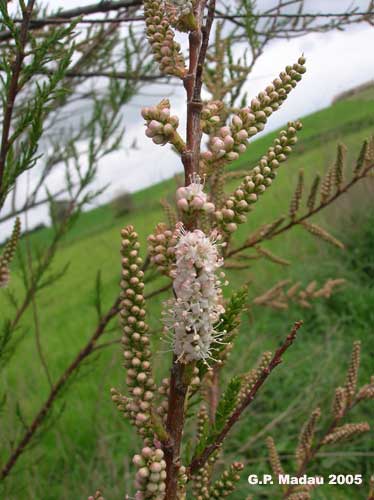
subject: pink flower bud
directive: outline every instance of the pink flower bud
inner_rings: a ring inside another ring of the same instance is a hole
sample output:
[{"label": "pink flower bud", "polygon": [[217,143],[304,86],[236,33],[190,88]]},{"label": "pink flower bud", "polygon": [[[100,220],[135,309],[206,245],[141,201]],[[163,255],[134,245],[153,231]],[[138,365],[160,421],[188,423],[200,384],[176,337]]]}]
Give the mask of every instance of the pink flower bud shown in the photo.
[{"label": "pink flower bud", "polygon": [[146,458],[150,458],[152,456],[153,452],[151,448],[149,447],[143,447],[142,451],[141,452],[142,456]]},{"label": "pink flower bud", "polygon": [[251,108],[255,111],[256,111],[261,108],[261,104],[259,100],[257,98],[253,98],[255,99],[252,99],[251,104]]},{"label": "pink flower bud", "polygon": [[156,255],[155,255],[153,259],[156,264],[163,264],[161,263],[165,262],[165,258],[164,255],[160,254]]},{"label": "pink flower bud", "polygon": [[150,466],[151,473],[152,472],[156,472],[156,473],[161,471],[162,469],[162,467],[160,463],[158,462],[153,462]]},{"label": "pink flower bud", "polygon": [[153,137],[152,140],[155,144],[160,145],[164,145],[165,143],[165,138],[161,135],[157,135]]},{"label": "pink flower bud", "polygon": [[179,124],[179,118],[175,115],[174,115],[169,118],[169,123],[171,123],[175,129],[176,128],[177,128]]},{"label": "pink flower bud", "polygon": [[220,133],[222,137],[226,137],[226,136],[231,134],[231,131],[229,127],[227,126],[223,126],[225,127],[221,127],[220,132]]},{"label": "pink flower bud", "polygon": [[132,459],[134,465],[139,466],[144,466],[145,464],[144,458],[141,455],[137,454],[135,456],[134,454],[133,461]]},{"label": "pink flower bud", "polygon": [[246,130],[242,129],[237,133],[235,137],[236,137],[238,141],[243,141],[247,140],[248,136],[248,134]]},{"label": "pink flower bud", "polygon": [[239,158],[239,154],[233,151],[230,151],[232,152],[227,153],[226,158],[230,161],[234,161],[238,159]]},{"label": "pink flower bud", "polygon": [[232,233],[236,231],[237,229],[237,224],[235,223],[228,223],[230,224],[226,224],[225,228],[227,232]]},{"label": "pink flower bud", "polygon": [[248,197],[248,201],[252,202],[256,202],[257,200],[257,195],[255,193],[251,193]]},{"label": "pink flower bud", "polygon": [[213,213],[215,209],[215,205],[211,202],[205,202],[203,206],[203,210],[208,213]]},{"label": "pink flower bud", "polygon": [[201,154],[201,156],[202,158],[207,161],[211,161],[213,159],[213,155],[211,151],[206,151]]},{"label": "pink flower bud", "polygon": [[176,192],[176,199],[178,200],[182,198],[186,198],[187,194],[187,191],[185,187],[179,187]]},{"label": "pink flower bud", "polygon": [[147,127],[145,131],[145,135],[150,138],[153,138],[155,134],[156,133]]},{"label": "pink flower bud", "polygon": [[163,128],[163,132],[165,136],[172,136],[174,134],[174,130],[173,126],[169,123],[167,123]]},{"label": "pink flower bud", "polygon": [[147,478],[149,476],[150,472],[148,468],[149,467],[143,467],[138,470],[137,475],[141,478]]},{"label": "pink flower bud", "polygon": [[170,109],[165,107],[166,108],[163,108],[160,112],[160,118],[163,120],[167,120],[169,118],[170,114]]},{"label": "pink flower bud", "polygon": [[258,133],[258,131],[256,127],[253,126],[249,128],[248,131],[249,136],[252,136]]},{"label": "pink flower bud", "polygon": [[196,210],[201,210],[204,204],[204,200],[199,196],[195,196],[191,202],[191,207],[195,209]]},{"label": "pink flower bud", "polygon": [[226,151],[229,151],[232,147],[234,144],[234,140],[231,135],[226,135],[224,139],[224,147]]},{"label": "pink flower bud", "polygon": [[237,128],[242,128],[243,124],[243,123],[241,119],[238,115],[234,115],[232,119],[232,121],[233,125]]},{"label": "pink flower bud", "polygon": [[189,207],[188,201],[184,198],[181,198],[177,203],[178,208],[183,211],[188,211]]},{"label": "pink flower bud", "polygon": [[156,133],[161,133],[163,128],[163,126],[160,122],[155,120],[151,120],[149,124],[148,123],[148,128],[152,131]]},{"label": "pink flower bud", "polygon": [[171,56],[171,51],[170,47],[166,46],[162,46],[164,47],[161,47],[160,51],[163,56]]},{"label": "pink flower bud", "polygon": [[148,107],[144,107],[146,108],[142,108],[141,113],[141,114],[144,119],[148,119],[146,118],[148,117],[150,112],[150,108]]},{"label": "pink flower bud", "polygon": [[224,149],[224,142],[220,139],[218,137],[214,137],[212,140],[211,145],[211,150],[218,153],[220,150]]},{"label": "pink flower bud", "polygon": [[155,459],[158,460],[162,460],[164,456],[164,453],[162,449],[158,448],[155,451],[154,456],[155,454]]}]

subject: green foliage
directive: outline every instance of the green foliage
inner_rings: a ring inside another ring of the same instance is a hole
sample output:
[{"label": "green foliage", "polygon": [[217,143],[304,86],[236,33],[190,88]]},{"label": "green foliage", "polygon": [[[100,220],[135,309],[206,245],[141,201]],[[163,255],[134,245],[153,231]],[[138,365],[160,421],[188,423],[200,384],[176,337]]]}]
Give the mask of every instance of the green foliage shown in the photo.
[{"label": "green foliage", "polygon": [[236,376],[231,379],[225,391],[221,397],[216,411],[214,429],[210,435],[209,440],[213,440],[214,436],[220,433],[224,426],[227,420],[231,415],[233,411],[236,406],[239,392],[241,388],[241,376]]},{"label": "green foliage", "polygon": [[227,340],[231,341],[237,329],[240,325],[241,321],[241,316],[243,312],[247,308],[248,286],[243,286],[242,288],[232,294],[229,300],[225,306],[225,313],[221,316],[219,324],[217,326],[217,330],[220,332],[226,331],[227,335]]}]

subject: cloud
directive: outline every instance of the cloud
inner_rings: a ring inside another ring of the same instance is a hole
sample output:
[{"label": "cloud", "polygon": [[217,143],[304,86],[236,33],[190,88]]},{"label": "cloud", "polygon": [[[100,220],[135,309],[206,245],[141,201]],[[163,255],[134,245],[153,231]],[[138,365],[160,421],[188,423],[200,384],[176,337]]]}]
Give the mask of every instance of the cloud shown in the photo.
[{"label": "cloud", "polygon": [[[271,42],[257,63],[245,88],[250,96],[254,96],[260,91],[287,65],[296,61],[303,52],[307,59],[307,72],[298,86],[291,94],[281,109],[271,117],[266,131],[276,128],[288,121],[310,113],[329,105],[336,94],[373,78],[373,64],[374,29],[367,25],[357,25],[344,32],[316,33],[300,38],[289,40],[278,40]],[[144,88],[141,95],[134,98],[129,106],[124,109],[126,137],[123,149],[105,158],[101,163],[95,187],[110,184],[109,188],[100,198],[99,203],[107,201],[117,192],[121,190],[135,191],[160,181],[182,170],[178,157],[166,147],[157,146],[144,136],[144,127],[140,112],[142,105],[150,105],[161,99],[154,94],[170,93],[171,90],[157,84]],[[174,91],[171,97],[172,111],[181,117],[181,131],[183,131],[184,121],[185,96],[181,88]],[[48,211],[45,206],[32,212],[30,219],[32,225],[42,221],[48,221]],[[313,11],[328,7],[330,11],[337,3],[324,1],[313,1]],[[50,189],[58,189],[61,184],[61,176],[57,173],[48,183]],[[76,6],[77,2],[72,0],[57,0],[54,5],[66,8]],[[136,139],[138,150],[130,150],[129,145]],[[343,10],[350,2],[339,2],[339,10]],[[23,178],[20,188],[20,193],[24,192],[25,183]],[[80,5],[93,3],[85,0]],[[9,231],[9,224],[4,229]],[[241,46],[235,50],[242,50]]]}]

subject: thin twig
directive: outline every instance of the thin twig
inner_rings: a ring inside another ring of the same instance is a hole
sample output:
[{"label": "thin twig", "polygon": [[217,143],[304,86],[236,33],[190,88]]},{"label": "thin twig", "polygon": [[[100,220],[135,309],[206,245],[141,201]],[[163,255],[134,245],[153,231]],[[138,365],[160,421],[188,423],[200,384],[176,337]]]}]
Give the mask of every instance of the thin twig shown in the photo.
[{"label": "thin twig", "polygon": [[261,235],[247,243],[247,242],[239,247],[233,249],[227,253],[227,258],[231,257],[247,249],[252,247],[265,240],[269,240],[283,233],[313,216],[323,210],[337,199],[344,194],[360,180],[366,177],[370,170],[374,169],[374,164],[371,164],[363,170],[361,174],[355,176],[344,186],[325,202],[320,204],[315,208],[297,219],[291,220],[288,224],[273,232],[268,236],[262,237]]},{"label": "thin twig", "polygon": [[294,325],[291,331],[285,340],[275,353],[273,357],[266,368],[265,367],[251,390],[242,402],[235,410],[227,421],[224,427],[215,439],[213,443],[207,446],[201,453],[201,454],[192,459],[189,469],[189,475],[196,473],[206,462],[209,458],[221,445],[233,426],[237,423],[244,411],[253,401],[256,395],[269,376],[272,371],[282,362],[282,358],[284,354],[293,343],[296,337],[297,332],[302,325],[302,321],[298,321]]}]

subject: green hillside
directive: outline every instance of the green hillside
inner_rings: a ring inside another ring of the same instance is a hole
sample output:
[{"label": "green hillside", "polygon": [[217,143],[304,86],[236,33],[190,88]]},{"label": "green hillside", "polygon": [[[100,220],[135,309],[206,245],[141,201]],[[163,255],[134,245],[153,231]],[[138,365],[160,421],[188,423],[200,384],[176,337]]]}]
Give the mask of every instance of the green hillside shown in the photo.
[{"label": "green hillside", "polygon": [[[308,414],[321,401],[324,408],[329,409],[334,388],[343,381],[352,341],[360,338],[368,353],[373,317],[369,303],[374,297],[370,287],[362,284],[343,258],[297,228],[265,246],[280,256],[296,264],[285,268],[266,261],[253,264],[248,272],[230,273],[229,280],[234,289],[249,280],[254,280],[249,293],[252,298],[284,278],[300,279],[306,284],[313,278],[322,283],[328,277],[345,277],[352,280],[338,296],[319,304],[311,311],[301,310],[295,306],[284,312],[256,308],[244,319],[241,334],[232,356],[231,370],[239,372],[250,366],[264,350],[274,349],[294,320],[304,318],[305,326],[297,343],[287,356],[287,362],[277,372],[228,444],[228,455],[237,460],[232,443],[236,441],[242,449],[241,457],[247,462],[246,475],[253,471],[268,472],[265,456],[263,427],[284,411],[284,419],[274,424],[270,432],[276,439],[280,450],[288,456],[296,444],[298,430]],[[62,399],[56,404],[45,433],[37,437],[36,445],[23,455],[0,498],[8,500],[62,500],[85,498],[98,487],[103,487],[108,500],[122,499],[129,480],[129,459],[138,442],[111,402],[109,388],[123,386],[124,376],[119,345],[115,344],[97,352],[82,369],[69,387],[65,406]],[[146,237],[163,217],[160,198],[172,198],[176,181],[170,180],[134,194],[134,210],[123,218],[115,218],[110,204],[83,214],[64,241],[53,266],[55,272],[69,263],[68,273],[52,288],[41,291],[37,299],[42,345],[53,379],[59,376],[91,335],[96,325],[94,294],[97,271],[101,271],[104,311],[109,308],[118,293],[120,228],[132,223],[140,234],[144,253]],[[249,217],[247,231],[241,229],[239,239],[244,238],[259,225],[287,212],[290,197],[294,189],[299,168],[304,169],[307,182],[317,171],[323,172],[335,156],[337,141],[347,144],[350,163],[357,157],[361,142],[374,131],[374,100],[369,100],[365,98],[342,101],[302,119],[304,126],[294,153],[280,171],[274,185],[258,204]],[[23,338],[11,363],[1,374],[2,389],[8,393],[7,406],[21,405],[23,419],[28,423],[49,393],[49,386],[40,365],[30,307],[16,335]],[[363,456],[370,451],[370,442],[361,439],[349,448],[363,454],[355,460],[351,455],[336,462],[333,456],[324,458],[317,473],[369,473],[369,466]],[[159,342],[160,322],[160,306],[165,294],[153,300],[149,315],[151,327],[155,330],[154,343],[160,347],[156,362],[161,377],[166,364],[163,344]],[[247,169],[265,152],[275,134],[271,133],[254,142],[234,168]],[[329,486],[314,494],[316,499],[341,499],[364,498],[367,490]],[[7,436],[14,436],[15,423],[3,408],[1,413],[0,442]],[[325,228],[334,220],[341,221],[334,232],[343,238],[351,236],[342,218],[331,212],[331,217],[322,216]],[[33,245],[41,246],[51,238],[51,229],[44,229],[32,236]],[[119,338],[118,322],[114,321],[100,342],[109,342]],[[0,294],[1,319],[12,315],[11,307],[4,294]],[[12,292],[21,298],[23,292],[20,278],[16,271],[13,275]],[[363,359],[362,381],[366,382],[370,372],[370,354]],[[149,285],[147,293],[164,282],[159,279]],[[240,499],[251,493],[244,481]],[[245,444],[250,436],[257,436],[249,448]],[[6,456],[8,449],[0,450],[0,461]],[[356,308],[345,314],[347,303]],[[356,325],[353,319],[355,314],[360,318]],[[367,404],[363,413],[373,410]],[[356,421],[365,418],[361,412]],[[289,432],[283,432],[286,424]]]}]

